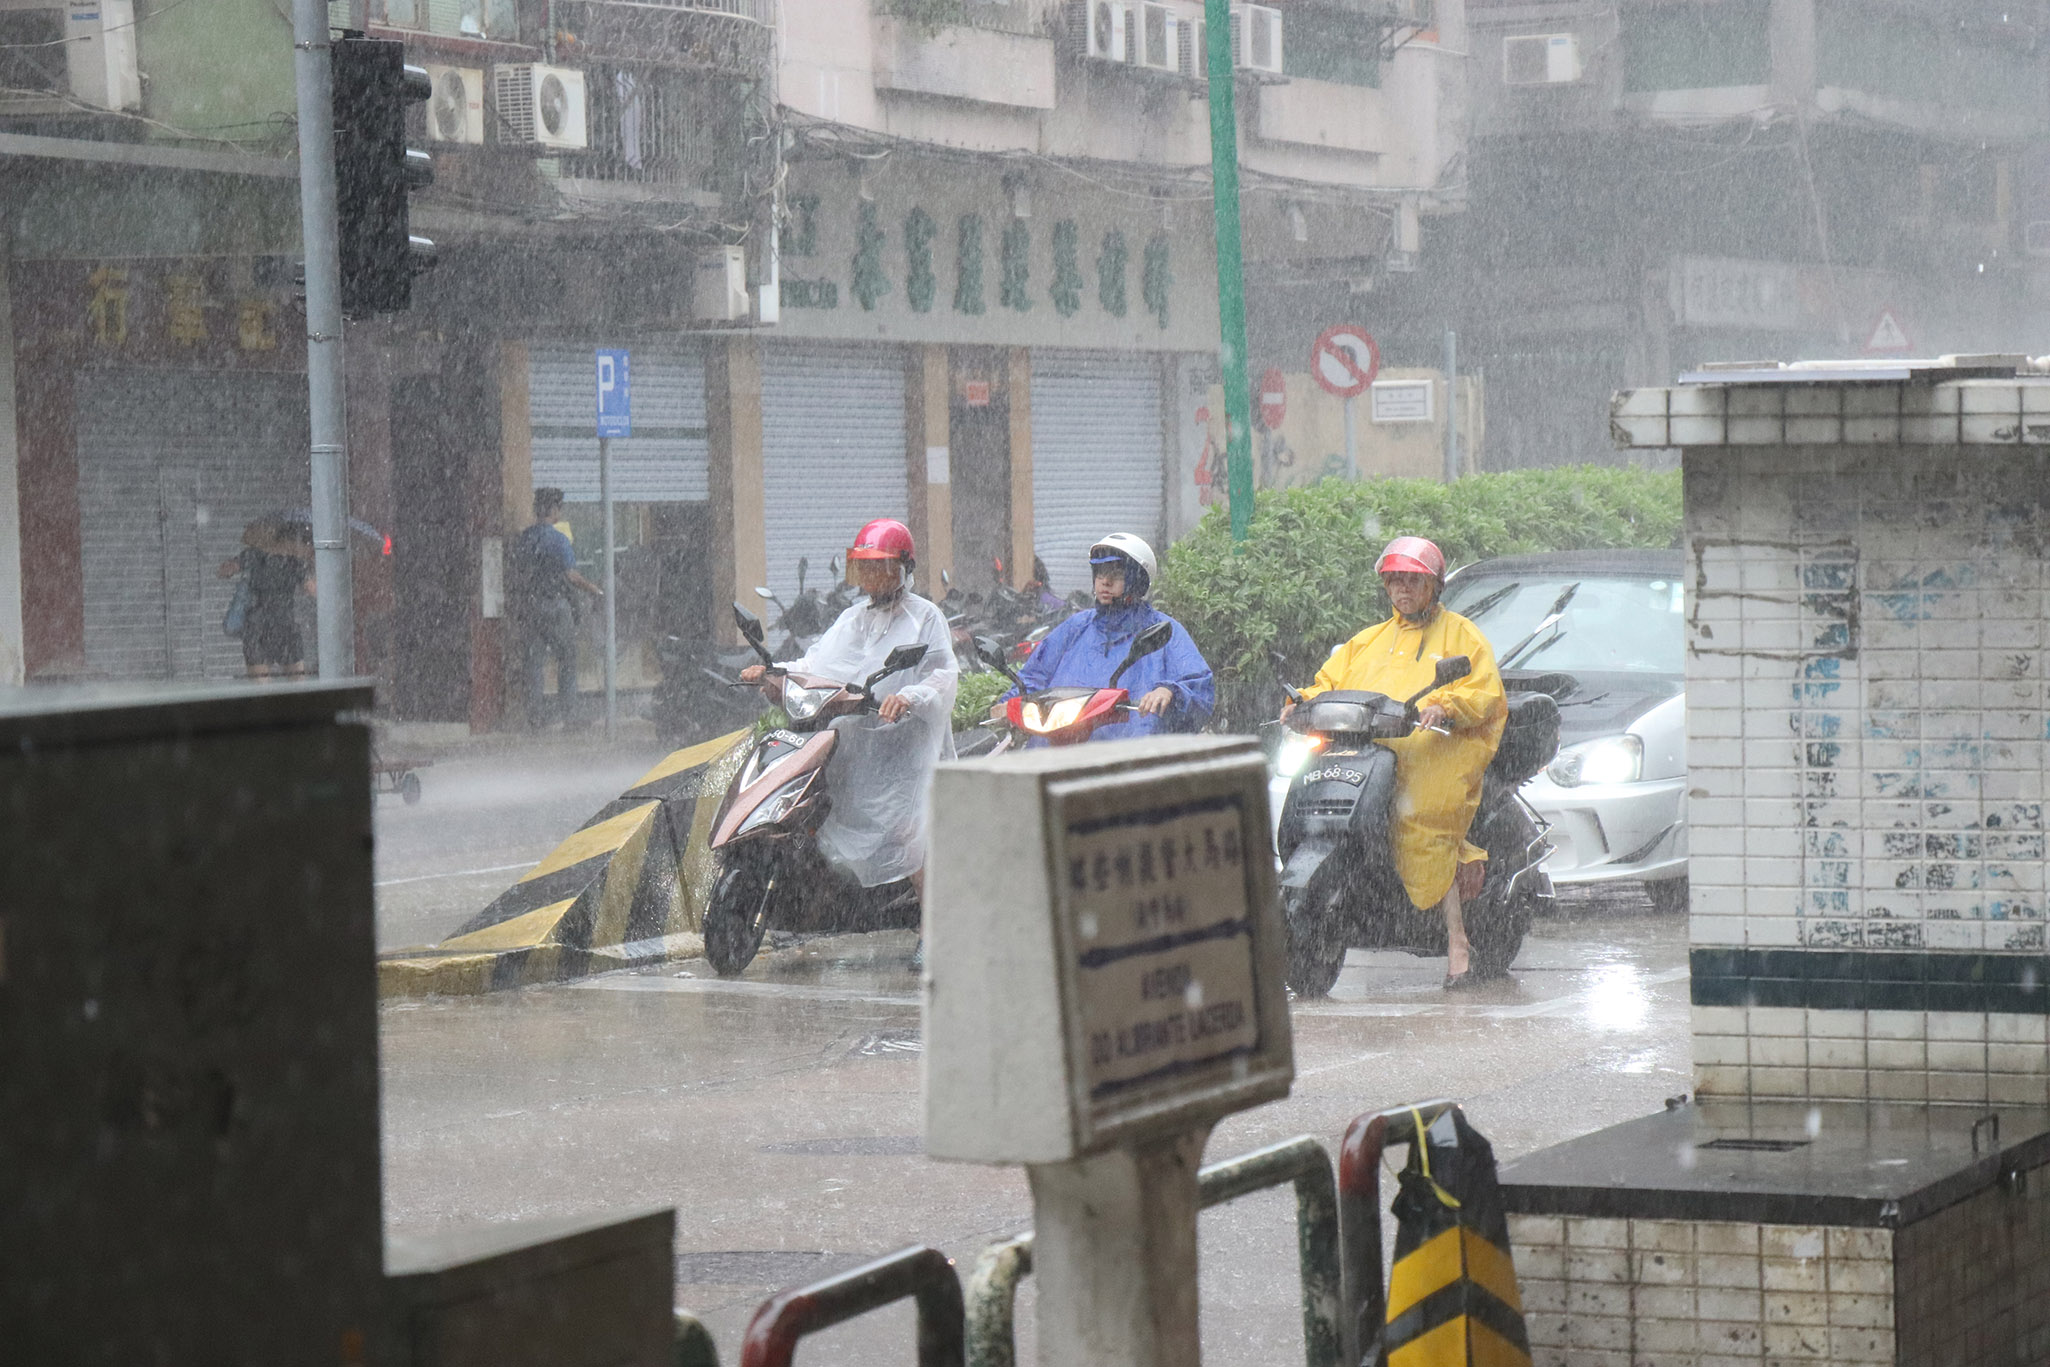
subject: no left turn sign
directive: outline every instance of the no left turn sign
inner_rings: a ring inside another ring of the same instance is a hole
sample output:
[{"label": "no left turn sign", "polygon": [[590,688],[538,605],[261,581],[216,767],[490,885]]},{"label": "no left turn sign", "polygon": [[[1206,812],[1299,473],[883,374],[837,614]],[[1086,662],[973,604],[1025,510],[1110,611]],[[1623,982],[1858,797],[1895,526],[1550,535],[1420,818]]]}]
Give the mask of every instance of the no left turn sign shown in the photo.
[{"label": "no left turn sign", "polygon": [[1329,393],[1343,399],[1353,398],[1367,391],[1379,369],[1380,359],[1377,345],[1371,335],[1356,325],[1342,324],[1326,329],[1312,346],[1311,371],[1317,383]]}]

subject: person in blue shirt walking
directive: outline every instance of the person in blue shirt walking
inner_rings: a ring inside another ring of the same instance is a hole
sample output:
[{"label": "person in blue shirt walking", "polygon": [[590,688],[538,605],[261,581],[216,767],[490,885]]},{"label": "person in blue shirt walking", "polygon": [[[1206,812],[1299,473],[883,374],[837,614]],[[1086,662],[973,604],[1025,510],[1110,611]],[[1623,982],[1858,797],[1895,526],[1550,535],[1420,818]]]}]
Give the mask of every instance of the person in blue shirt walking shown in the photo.
[{"label": "person in blue shirt walking", "polygon": [[[1135,535],[1118,531],[1102,538],[1090,548],[1095,607],[1075,614],[1050,631],[1017,671],[1025,694],[1053,687],[1105,687],[1139,632],[1159,621],[1171,622],[1174,633],[1165,648],[1136,662],[1120,680],[1136,708],[1128,720],[1098,727],[1091,740],[1108,740],[1199,729],[1215,707],[1214,674],[1184,627],[1145,602],[1158,564],[1149,543]],[[996,703],[991,716],[1001,718],[1014,688]]]}]

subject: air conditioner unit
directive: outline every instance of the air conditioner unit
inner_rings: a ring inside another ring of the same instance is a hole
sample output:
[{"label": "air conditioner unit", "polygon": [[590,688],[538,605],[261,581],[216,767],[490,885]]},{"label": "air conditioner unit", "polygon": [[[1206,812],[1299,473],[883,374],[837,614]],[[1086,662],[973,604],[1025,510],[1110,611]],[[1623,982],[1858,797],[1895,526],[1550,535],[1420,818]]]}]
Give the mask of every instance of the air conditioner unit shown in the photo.
[{"label": "air conditioner unit", "polygon": [[1120,0],[1069,0],[1066,11],[1066,27],[1070,50],[1076,55],[1095,60],[1131,63],[1139,46],[1137,30],[1138,20],[1134,5]]},{"label": "air conditioner unit", "polygon": [[484,142],[484,74],[481,69],[427,64],[423,67],[428,75],[432,93],[427,104],[426,119],[429,138],[440,142],[478,145]]},{"label": "air conditioner unit", "polygon": [[1525,86],[1575,83],[1582,79],[1583,71],[1578,38],[1574,33],[1507,36],[1504,40],[1504,79],[1506,84]]},{"label": "air conditioner unit", "polygon": [[1182,31],[1189,23],[1170,5],[1148,1],[1140,7],[1136,64],[1149,69],[1182,73],[1184,66]]},{"label": "air conditioner unit", "polygon": [[134,0],[87,0],[63,7],[65,56],[71,94],[80,101],[107,110],[136,110],[142,107],[142,92],[137,63]]},{"label": "air conditioner unit", "polygon": [[733,322],[748,320],[750,314],[750,297],[747,284],[745,250],[742,246],[728,245],[711,249],[698,258],[693,290],[692,317],[698,321]]},{"label": "air conditioner unit", "polygon": [[[1266,4],[1233,4],[1232,9],[1232,65],[1248,72],[1268,72],[1274,76],[1281,74],[1281,11]],[[1200,77],[1209,59],[1209,26],[1200,25],[1195,38],[1195,74]],[[1250,42],[1245,35],[1250,28]]]},{"label": "air conditioner unit", "polygon": [[555,149],[581,149],[588,146],[585,74],[579,70],[540,64],[510,64],[493,67],[493,90],[498,141],[504,144]]},{"label": "air conditioner unit", "polygon": [[1281,11],[1264,5],[1246,5],[1232,10],[1235,65],[1243,68],[1279,75],[1283,69],[1283,17]]}]

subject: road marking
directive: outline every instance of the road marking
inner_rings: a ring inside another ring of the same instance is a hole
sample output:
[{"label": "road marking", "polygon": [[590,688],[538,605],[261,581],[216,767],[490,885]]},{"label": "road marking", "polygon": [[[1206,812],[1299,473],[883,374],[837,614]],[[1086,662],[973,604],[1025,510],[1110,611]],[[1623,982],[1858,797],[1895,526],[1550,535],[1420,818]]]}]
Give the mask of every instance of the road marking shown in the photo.
[{"label": "road marking", "polygon": [[529,860],[511,864],[397,878],[378,881],[373,886],[380,888],[443,879],[476,876],[529,868],[533,861]]}]

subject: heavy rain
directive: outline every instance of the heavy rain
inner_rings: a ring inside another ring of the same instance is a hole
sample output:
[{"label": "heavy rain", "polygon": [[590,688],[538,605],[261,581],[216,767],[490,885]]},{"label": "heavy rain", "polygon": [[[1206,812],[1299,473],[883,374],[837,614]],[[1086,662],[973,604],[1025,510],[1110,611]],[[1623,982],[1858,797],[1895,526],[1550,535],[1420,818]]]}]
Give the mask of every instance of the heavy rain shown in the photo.
[{"label": "heavy rain", "polygon": [[928,1366],[1717,1367],[1737,1363],[2050,1364],[2050,871],[2043,812],[2050,739],[2050,0],[0,0],[0,1363],[478,1367]]}]

